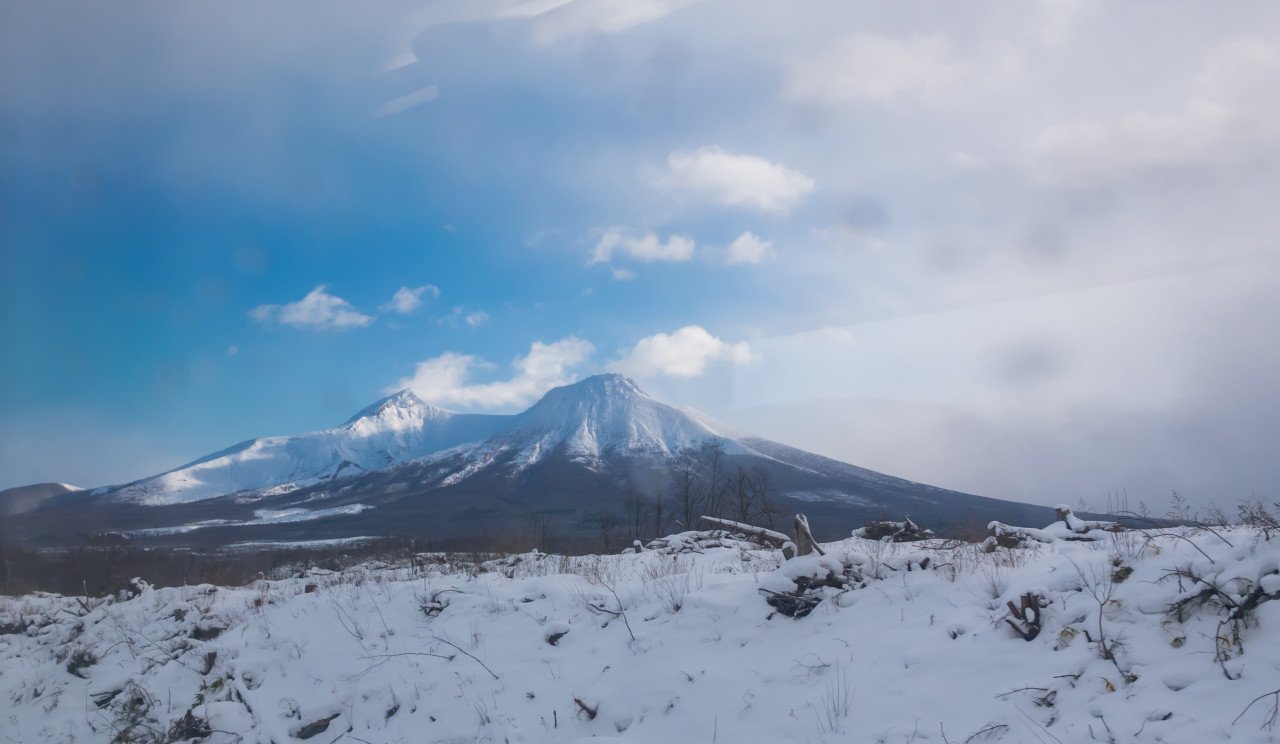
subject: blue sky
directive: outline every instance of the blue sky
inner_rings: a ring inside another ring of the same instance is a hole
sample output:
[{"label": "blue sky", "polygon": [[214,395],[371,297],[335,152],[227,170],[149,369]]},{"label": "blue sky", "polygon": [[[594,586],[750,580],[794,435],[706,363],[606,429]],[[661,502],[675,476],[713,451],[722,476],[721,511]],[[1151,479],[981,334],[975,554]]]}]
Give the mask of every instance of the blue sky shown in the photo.
[{"label": "blue sky", "polygon": [[1279,12],[1272,4],[1114,6],[1088,0],[1039,0],[1016,12],[996,1],[942,9],[932,5],[813,2],[799,11],[768,3],[583,0],[491,2],[181,6],[164,2],[68,9],[25,3],[0,3],[0,421],[0,487],[51,479],[94,485],[145,476],[244,438],[328,427],[399,384],[452,409],[517,411],[550,386],[609,368],[627,372],[660,397],[701,408],[738,426],[868,467],[983,494],[1050,503],[1125,491],[1158,504],[1175,488],[1201,501],[1271,495],[1279,472],[1262,445],[1280,432],[1274,384],[1278,216],[1269,201],[1280,185]]}]

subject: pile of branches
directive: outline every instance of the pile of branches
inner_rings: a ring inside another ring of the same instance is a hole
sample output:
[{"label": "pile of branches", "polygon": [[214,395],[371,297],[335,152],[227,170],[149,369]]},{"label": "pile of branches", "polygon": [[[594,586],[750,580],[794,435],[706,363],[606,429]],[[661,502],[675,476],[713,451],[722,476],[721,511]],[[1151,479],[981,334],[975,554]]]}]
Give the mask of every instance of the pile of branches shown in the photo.
[{"label": "pile of branches", "polygon": [[907,517],[902,522],[892,521],[877,521],[869,522],[863,527],[853,531],[852,536],[871,540],[895,542],[912,542],[930,539],[936,536],[932,530],[921,527]]}]

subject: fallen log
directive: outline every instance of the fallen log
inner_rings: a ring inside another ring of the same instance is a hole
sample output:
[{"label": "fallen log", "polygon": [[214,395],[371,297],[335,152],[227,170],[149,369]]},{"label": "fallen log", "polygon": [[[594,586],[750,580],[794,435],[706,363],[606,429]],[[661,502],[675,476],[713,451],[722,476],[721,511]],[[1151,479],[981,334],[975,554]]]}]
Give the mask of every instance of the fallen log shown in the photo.
[{"label": "fallen log", "polygon": [[718,517],[700,516],[700,520],[726,529],[731,532],[739,533],[756,538],[774,548],[780,548],[792,540],[783,533],[769,529]]}]

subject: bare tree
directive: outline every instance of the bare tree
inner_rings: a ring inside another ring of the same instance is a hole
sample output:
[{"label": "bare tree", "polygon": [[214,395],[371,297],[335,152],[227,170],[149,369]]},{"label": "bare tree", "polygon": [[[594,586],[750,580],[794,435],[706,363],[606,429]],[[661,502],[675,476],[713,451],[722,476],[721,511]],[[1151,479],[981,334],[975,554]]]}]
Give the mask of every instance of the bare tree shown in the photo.
[{"label": "bare tree", "polygon": [[601,541],[601,552],[610,552],[616,545],[623,526],[622,520],[615,511],[602,510],[593,515],[592,520],[596,527]]},{"label": "bare tree", "polygon": [[768,495],[772,485],[772,476],[768,469],[762,466],[757,465],[752,467],[749,477],[748,486],[751,492],[751,498],[755,506],[756,512],[763,523],[772,528],[774,524],[774,516],[777,512],[777,508]]},{"label": "bare tree", "polygon": [[735,473],[726,478],[726,491],[728,498],[728,504],[731,516],[736,521],[746,523],[752,522],[756,514],[756,510],[748,472],[744,467],[738,466]]},{"label": "bare tree", "polygon": [[761,466],[755,466],[749,469],[739,465],[734,472],[724,478],[724,490],[726,511],[734,520],[744,523],[763,523],[772,527],[775,509],[767,496],[771,485],[771,475],[767,469]]},{"label": "bare tree", "polygon": [[667,534],[667,523],[670,518],[667,508],[667,501],[663,493],[662,484],[657,483],[650,505],[649,513],[652,521],[652,529],[654,537],[661,537]]},{"label": "bare tree", "polygon": [[626,529],[630,532],[630,540],[642,540],[644,531],[648,528],[650,504],[638,488],[632,487],[628,491],[624,499],[624,512],[626,520]]},{"label": "bare tree", "polygon": [[720,516],[722,511],[725,488],[724,477],[724,447],[722,442],[716,441],[710,441],[703,444],[699,453],[704,467],[705,496],[704,513]]},{"label": "bare tree", "polygon": [[695,528],[696,521],[703,511],[704,486],[698,468],[696,458],[688,453],[681,453],[678,457],[673,477],[674,481],[676,518],[684,530],[690,530]]}]

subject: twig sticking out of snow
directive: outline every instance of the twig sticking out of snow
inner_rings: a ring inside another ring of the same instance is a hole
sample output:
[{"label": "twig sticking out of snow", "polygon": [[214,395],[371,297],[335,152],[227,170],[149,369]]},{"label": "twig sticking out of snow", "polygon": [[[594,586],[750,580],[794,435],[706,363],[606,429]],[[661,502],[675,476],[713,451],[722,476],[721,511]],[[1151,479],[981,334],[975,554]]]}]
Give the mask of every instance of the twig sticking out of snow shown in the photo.
[{"label": "twig sticking out of snow", "polygon": [[446,644],[466,656],[470,658],[482,667],[496,680],[501,678],[482,661],[477,657],[462,648],[448,639],[433,634],[431,637],[433,641]]},{"label": "twig sticking out of snow", "polygon": [[1272,701],[1270,711],[1260,727],[1260,730],[1264,728],[1274,728],[1280,715],[1280,688],[1259,696],[1251,701],[1232,722],[1233,726],[1257,703],[1270,697]]}]

